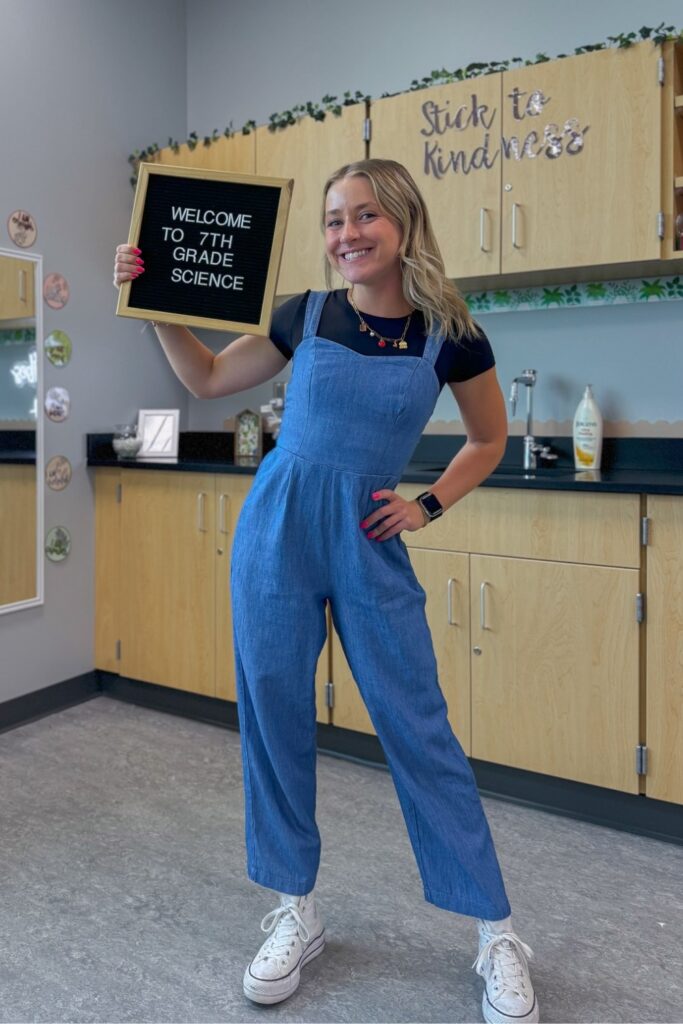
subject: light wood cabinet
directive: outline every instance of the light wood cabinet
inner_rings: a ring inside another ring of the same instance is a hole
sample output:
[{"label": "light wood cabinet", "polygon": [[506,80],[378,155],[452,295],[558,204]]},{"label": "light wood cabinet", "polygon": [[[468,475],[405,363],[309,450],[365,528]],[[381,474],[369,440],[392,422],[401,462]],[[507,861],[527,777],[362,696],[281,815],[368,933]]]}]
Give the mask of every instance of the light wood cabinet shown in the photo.
[{"label": "light wood cabinet", "polygon": [[511,156],[504,159],[502,219],[502,273],[659,259],[661,252],[657,218],[662,206],[660,171],[662,155],[662,92],[658,74],[659,48],[648,42],[625,49],[611,48],[503,73],[503,135]]},{"label": "light wood cabinet", "polygon": [[650,524],[650,538],[647,550],[648,595],[647,600],[647,669],[646,732],[648,753],[647,796],[683,804],[683,496],[653,495],[647,497],[647,513]]},{"label": "light wood cabinet", "polygon": [[0,256],[0,321],[35,317],[34,261],[12,257]]},{"label": "light wood cabinet", "polygon": [[500,274],[500,236],[502,162],[500,151],[502,74],[493,74],[479,79],[410,92],[375,101],[371,105],[371,156],[397,160],[409,170],[425,199],[448,276],[455,279]]},{"label": "light wood cabinet", "polygon": [[[256,131],[256,174],[268,177],[292,178],[294,183],[277,290],[277,295],[290,295],[310,289],[324,289],[324,241],[322,229],[322,192],[326,179],[342,165],[365,158],[366,145],[363,137],[365,103],[345,107],[340,117],[328,114],[323,122],[307,117],[280,131],[271,132],[267,126],[260,126]],[[337,277],[338,288],[342,278]]]},{"label": "light wood cabinet", "polygon": [[640,574],[636,570],[511,558],[471,555],[472,688],[472,757],[483,760],[637,794],[640,780],[634,769],[635,749],[639,741],[639,627],[635,613]]},{"label": "light wood cabinet", "polygon": [[[237,700],[235,679],[230,586],[230,561],[234,531],[240,510],[254,480],[250,474],[211,474],[131,470],[102,467],[95,472],[96,498],[95,667],[134,679],[233,701]],[[329,643],[324,644],[316,671],[317,720],[327,723],[329,718],[324,689],[329,679]]]},{"label": "light wood cabinet", "polygon": [[94,473],[95,508],[95,576],[94,599],[94,663],[96,668],[113,673],[120,672],[118,659],[120,640],[121,597],[121,516],[120,512],[121,470],[111,467],[100,467]]},{"label": "light wood cabinet", "polygon": [[215,634],[215,697],[237,701],[233,640],[232,617],[230,594],[230,561],[235,526],[243,503],[253,482],[253,477],[244,475],[227,474],[215,476],[216,525]]},{"label": "light wood cabinet", "polygon": [[121,580],[120,601],[121,649],[120,672],[130,678],[208,695],[215,695],[215,529],[214,476],[200,473],[165,473],[151,470],[127,472],[124,479],[121,507]]},{"label": "light wood cabinet", "polygon": [[680,271],[683,252],[676,251],[674,220],[683,210],[683,55],[683,48],[670,42],[660,48],[648,40],[627,48],[610,48],[375,100],[370,107],[370,140],[365,142],[365,103],[345,107],[340,118],[330,114],[321,122],[306,116],[287,128],[271,132],[268,125],[205,146],[165,148],[154,158],[164,163],[295,179],[277,295],[324,288],[324,257],[320,222],[322,186],[328,175],[343,164],[371,156],[398,160],[409,169],[426,199],[447,272],[467,288],[530,284]]},{"label": "light wood cabinet", "polygon": [[[636,602],[640,587],[640,496],[478,488],[429,527],[404,536],[416,574],[427,593],[427,614],[451,723],[467,754],[474,758],[633,793],[639,792],[640,778],[635,771],[635,749],[639,742],[640,636]],[[335,697],[332,723],[371,734],[373,730],[335,632],[333,639],[333,674]],[[400,484],[396,491],[409,501],[424,489],[424,485]]]},{"label": "light wood cabinet", "polygon": [[[398,159],[410,169],[427,201],[448,275],[473,286],[498,275],[513,282],[533,273],[620,265],[621,269],[673,257],[672,199],[680,144],[673,115],[674,50],[670,43],[662,49],[647,41],[629,48],[613,48],[378,100],[371,104],[372,132],[369,155]],[[660,57],[664,63],[666,90],[660,83]],[[658,215],[666,212],[663,229]]]},{"label": "light wood cabinet", "polygon": [[[683,584],[683,497],[649,495],[650,542],[640,548],[641,495],[478,488],[428,527],[405,537],[414,570],[427,595],[426,612],[451,725],[467,754],[475,759],[683,804]],[[234,701],[235,693],[229,570],[232,541],[239,512],[253,482],[252,475],[163,472],[100,467],[95,473],[96,509],[95,666],[136,679]],[[328,637],[315,672],[319,722],[370,734],[375,732],[354,682],[328,609]],[[401,483],[396,490],[409,500],[425,489],[423,484]],[[636,774],[636,747],[647,746],[647,774]],[[639,624],[636,603],[647,582],[646,621]],[[325,689],[333,682],[334,706],[328,709]]]},{"label": "light wood cabinet", "polygon": [[36,515],[37,511],[36,464],[4,464],[0,465],[0,605],[35,599],[38,587],[36,571]]},{"label": "light wood cabinet", "polygon": [[[469,753],[470,731],[469,607],[468,556],[450,551],[434,551],[409,548],[409,553],[416,576],[426,593],[426,614],[438,663],[439,684],[447,703],[449,720],[465,752]],[[375,730],[358,689],[337,632],[333,627],[331,636],[334,695],[331,725],[374,735]]]},{"label": "light wood cabinet", "polygon": [[255,134],[251,132],[247,135],[237,134],[229,138],[223,137],[208,146],[204,146],[201,141],[193,150],[184,142],[175,153],[170,147],[166,147],[159,152],[157,161],[165,165],[230,172],[244,174],[255,174]]}]

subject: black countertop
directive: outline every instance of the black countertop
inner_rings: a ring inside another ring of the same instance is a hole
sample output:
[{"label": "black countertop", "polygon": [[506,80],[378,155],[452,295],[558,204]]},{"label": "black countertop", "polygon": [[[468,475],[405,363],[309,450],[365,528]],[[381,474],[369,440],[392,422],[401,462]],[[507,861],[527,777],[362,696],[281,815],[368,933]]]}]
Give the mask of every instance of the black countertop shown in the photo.
[{"label": "black countertop", "polygon": [[31,464],[35,465],[36,461],[36,456],[34,452],[22,451],[0,451],[0,464]]},{"label": "black countertop", "polygon": [[[521,468],[521,437],[508,439],[508,449],[497,469],[480,486],[504,488],[639,493],[683,494],[683,439],[607,439],[603,448],[603,471],[575,472],[569,460],[572,439],[560,437],[550,444],[558,454],[558,465],[552,468],[541,468],[526,474]],[[261,460],[236,463],[232,455],[233,434],[225,432],[207,433],[192,432],[180,435],[178,459],[118,459],[111,446],[111,435],[88,435],[88,466],[106,466],[136,470],[254,474]],[[424,435],[400,481],[430,485],[436,481],[464,442],[464,437]],[[264,456],[273,446],[271,435],[264,435]]]}]

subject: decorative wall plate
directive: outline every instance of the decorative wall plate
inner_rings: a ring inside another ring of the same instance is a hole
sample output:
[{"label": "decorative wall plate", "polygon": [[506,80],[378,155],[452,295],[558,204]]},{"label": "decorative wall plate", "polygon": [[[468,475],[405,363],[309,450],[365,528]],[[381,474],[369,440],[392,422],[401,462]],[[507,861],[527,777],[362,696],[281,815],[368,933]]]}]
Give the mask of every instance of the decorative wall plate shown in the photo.
[{"label": "decorative wall plate", "polygon": [[43,288],[43,296],[46,303],[50,308],[58,310],[63,308],[68,301],[70,293],[68,282],[61,274],[55,273],[51,273],[45,277]]},{"label": "decorative wall plate", "polygon": [[45,410],[48,417],[55,422],[62,422],[68,418],[70,410],[70,398],[68,390],[62,387],[52,387],[47,392],[45,398]]},{"label": "decorative wall plate", "polygon": [[46,484],[53,490],[60,491],[65,489],[71,481],[72,473],[72,468],[69,459],[61,455],[57,455],[50,459],[46,466],[45,473]]},{"label": "decorative wall plate", "polygon": [[71,538],[68,530],[61,526],[56,526],[49,530],[46,537],[45,546],[45,553],[48,559],[52,561],[57,562],[64,560],[70,552],[71,546]]},{"label": "decorative wall plate", "polygon": [[15,210],[9,217],[7,223],[7,228],[10,239],[19,247],[27,248],[33,245],[37,236],[37,229],[35,221],[33,217],[29,212],[22,210]]},{"label": "decorative wall plate", "polygon": [[59,367],[65,366],[70,360],[72,352],[72,343],[68,334],[60,330],[54,330],[44,339],[44,347],[45,355],[54,366]]}]

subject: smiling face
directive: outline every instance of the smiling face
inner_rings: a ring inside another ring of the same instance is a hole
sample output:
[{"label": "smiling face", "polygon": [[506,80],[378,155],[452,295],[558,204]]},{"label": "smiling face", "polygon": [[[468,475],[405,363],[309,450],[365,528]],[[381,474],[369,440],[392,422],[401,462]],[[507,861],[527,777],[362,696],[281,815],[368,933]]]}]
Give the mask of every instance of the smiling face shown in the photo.
[{"label": "smiling face", "polygon": [[332,267],[351,285],[375,286],[402,280],[399,256],[401,233],[399,227],[380,208],[368,179],[363,175],[352,175],[335,182],[328,190],[325,205],[325,240],[327,257]]}]

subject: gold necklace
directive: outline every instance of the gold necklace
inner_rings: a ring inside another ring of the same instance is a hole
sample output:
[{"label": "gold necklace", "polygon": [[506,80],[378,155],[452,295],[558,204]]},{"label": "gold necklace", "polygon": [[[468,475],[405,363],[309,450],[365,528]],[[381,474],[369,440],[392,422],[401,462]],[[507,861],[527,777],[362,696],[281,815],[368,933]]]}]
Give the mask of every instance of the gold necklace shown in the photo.
[{"label": "gold necklace", "polygon": [[353,287],[349,291],[349,300],[360,321],[359,331],[364,332],[369,332],[371,337],[375,337],[379,340],[377,343],[379,347],[385,347],[388,342],[392,342],[394,348],[404,349],[408,349],[408,344],[405,339],[412,316],[413,310],[409,313],[401,337],[396,339],[386,338],[380,335],[377,331],[372,329],[363,318],[356,305],[353,299]]}]

